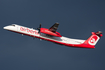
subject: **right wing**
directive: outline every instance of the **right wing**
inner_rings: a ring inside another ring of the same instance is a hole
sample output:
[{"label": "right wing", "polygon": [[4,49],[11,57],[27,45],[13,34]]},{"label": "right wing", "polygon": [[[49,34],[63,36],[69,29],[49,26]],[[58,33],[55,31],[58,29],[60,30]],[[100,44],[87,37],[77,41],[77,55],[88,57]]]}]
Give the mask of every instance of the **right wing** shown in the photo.
[{"label": "right wing", "polygon": [[52,27],[49,28],[49,30],[55,33],[58,27],[59,23],[55,23]]}]

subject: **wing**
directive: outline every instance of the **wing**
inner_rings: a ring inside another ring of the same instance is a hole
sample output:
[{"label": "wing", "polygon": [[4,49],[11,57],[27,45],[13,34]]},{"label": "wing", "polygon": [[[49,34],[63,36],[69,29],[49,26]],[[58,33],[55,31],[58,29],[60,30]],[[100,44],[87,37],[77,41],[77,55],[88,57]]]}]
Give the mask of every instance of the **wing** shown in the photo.
[{"label": "wing", "polygon": [[55,23],[52,27],[49,28],[50,31],[55,32],[56,32],[56,31],[58,27],[59,23]]}]

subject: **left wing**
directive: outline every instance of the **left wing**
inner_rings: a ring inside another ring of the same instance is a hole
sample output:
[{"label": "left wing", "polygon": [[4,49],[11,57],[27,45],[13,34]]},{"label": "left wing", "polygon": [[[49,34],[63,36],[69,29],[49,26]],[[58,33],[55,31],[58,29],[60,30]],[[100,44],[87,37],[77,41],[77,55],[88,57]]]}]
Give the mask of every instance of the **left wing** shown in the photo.
[{"label": "left wing", "polygon": [[52,27],[49,28],[49,30],[55,33],[59,25],[59,23],[55,23]]}]

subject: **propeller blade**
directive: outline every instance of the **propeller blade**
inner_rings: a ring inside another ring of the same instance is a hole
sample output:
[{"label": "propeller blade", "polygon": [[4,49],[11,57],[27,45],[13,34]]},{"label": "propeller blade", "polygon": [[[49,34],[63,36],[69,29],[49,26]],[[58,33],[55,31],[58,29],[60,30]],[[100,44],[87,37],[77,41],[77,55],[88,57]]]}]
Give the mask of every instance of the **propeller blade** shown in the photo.
[{"label": "propeller blade", "polygon": [[37,33],[40,33],[41,24],[40,22],[39,28],[36,28],[40,31]]},{"label": "propeller blade", "polygon": [[41,24],[40,23],[39,28],[41,28]]}]

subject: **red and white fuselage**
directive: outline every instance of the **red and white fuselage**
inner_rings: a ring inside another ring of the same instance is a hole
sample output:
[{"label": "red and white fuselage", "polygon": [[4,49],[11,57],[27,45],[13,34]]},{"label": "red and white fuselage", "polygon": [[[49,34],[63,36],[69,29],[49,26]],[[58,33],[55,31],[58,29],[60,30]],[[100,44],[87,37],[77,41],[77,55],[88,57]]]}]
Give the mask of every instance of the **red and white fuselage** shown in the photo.
[{"label": "red and white fuselage", "polygon": [[38,30],[35,30],[35,29],[22,26],[15,24],[7,26],[5,26],[4,29],[18,33],[25,35],[26,35],[37,38],[45,40],[56,43],[62,45],[73,47],[87,48],[96,48],[94,47],[102,35],[102,33],[100,36],[96,35],[93,31],[91,37],[89,39],[85,40],[75,39],[69,38],[62,36],[63,37],[50,36],[43,33],[38,33]]}]

